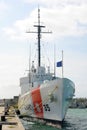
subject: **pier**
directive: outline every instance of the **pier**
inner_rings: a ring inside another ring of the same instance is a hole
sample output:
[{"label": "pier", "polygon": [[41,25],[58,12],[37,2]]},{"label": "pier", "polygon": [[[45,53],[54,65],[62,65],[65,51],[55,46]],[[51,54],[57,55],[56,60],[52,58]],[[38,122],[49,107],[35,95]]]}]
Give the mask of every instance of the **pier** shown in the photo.
[{"label": "pier", "polygon": [[22,124],[19,118],[15,112],[14,108],[11,108],[11,110],[9,110],[9,114],[6,114],[5,111],[5,107],[4,106],[0,106],[0,130],[11,130],[9,129],[14,130],[25,130],[25,129]]}]

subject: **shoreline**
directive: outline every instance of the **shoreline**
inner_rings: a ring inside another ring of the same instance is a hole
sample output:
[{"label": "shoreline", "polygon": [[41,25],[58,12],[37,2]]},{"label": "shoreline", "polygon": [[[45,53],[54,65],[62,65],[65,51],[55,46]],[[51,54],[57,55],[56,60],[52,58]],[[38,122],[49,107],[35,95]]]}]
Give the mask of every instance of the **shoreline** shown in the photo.
[{"label": "shoreline", "polygon": [[82,108],[80,109],[84,108],[87,108],[87,98],[73,98],[69,107],[70,108]]},{"label": "shoreline", "polygon": [[[70,105],[69,104],[69,108],[87,108],[87,98],[73,98]],[[8,103],[8,106],[13,106],[17,107],[18,101],[19,96],[14,96],[13,99],[0,99],[0,106],[4,106],[4,104],[7,105]]]}]

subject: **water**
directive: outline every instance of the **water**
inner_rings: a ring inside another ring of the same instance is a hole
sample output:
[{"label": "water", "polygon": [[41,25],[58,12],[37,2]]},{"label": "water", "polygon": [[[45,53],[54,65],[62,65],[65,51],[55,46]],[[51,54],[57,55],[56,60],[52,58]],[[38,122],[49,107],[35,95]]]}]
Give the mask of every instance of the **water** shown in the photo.
[{"label": "water", "polygon": [[63,130],[87,130],[87,109],[69,109],[66,116],[65,121],[63,125]]},{"label": "water", "polygon": [[[87,109],[68,109],[68,111],[66,115],[65,120],[64,122],[61,130],[87,130]],[[38,123],[38,124],[31,122],[23,120],[22,121],[22,122],[26,130],[60,130],[60,129],[52,127],[53,126],[49,126]]]}]

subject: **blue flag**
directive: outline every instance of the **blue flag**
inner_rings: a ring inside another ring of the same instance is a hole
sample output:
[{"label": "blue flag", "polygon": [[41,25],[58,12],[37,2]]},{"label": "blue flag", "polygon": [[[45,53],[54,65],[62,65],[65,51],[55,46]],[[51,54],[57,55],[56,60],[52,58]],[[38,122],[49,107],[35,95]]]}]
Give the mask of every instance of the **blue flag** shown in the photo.
[{"label": "blue flag", "polygon": [[60,62],[57,62],[57,67],[62,67],[62,61],[58,61]]}]

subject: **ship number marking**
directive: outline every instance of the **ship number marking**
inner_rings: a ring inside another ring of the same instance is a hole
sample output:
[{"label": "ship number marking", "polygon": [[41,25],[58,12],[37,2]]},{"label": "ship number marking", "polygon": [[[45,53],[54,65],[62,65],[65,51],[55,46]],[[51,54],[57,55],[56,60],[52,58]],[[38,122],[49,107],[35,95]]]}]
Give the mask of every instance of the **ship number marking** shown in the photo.
[{"label": "ship number marking", "polygon": [[[44,104],[43,106],[45,111],[51,111],[49,105],[50,104]],[[32,111],[33,110],[33,106],[29,104],[29,106],[28,104],[25,108],[25,110],[29,110]],[[35,104],[35,108],[36,108],[38,112],[41,112],[41,110],[39,106],[39,104]]]},{"label": "ship number marking", "polygon": [[33,110],[32,104],[31,106],[30,104],[26,106],[25,109],[26,110]]},{"label": "ship number marking", "polygon": [[49,104],[44,104],[43,106],[45,111],[50,111],[50,109]]}]

